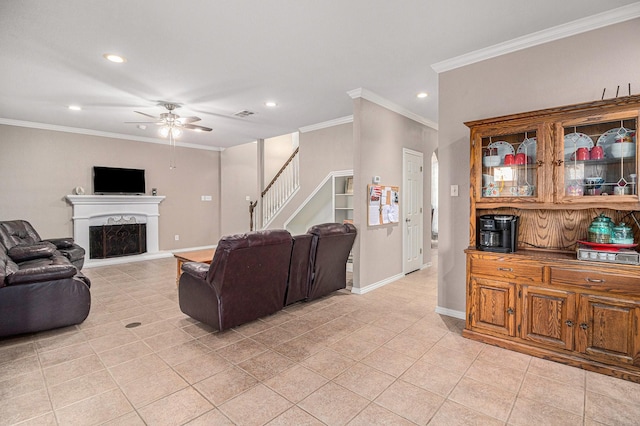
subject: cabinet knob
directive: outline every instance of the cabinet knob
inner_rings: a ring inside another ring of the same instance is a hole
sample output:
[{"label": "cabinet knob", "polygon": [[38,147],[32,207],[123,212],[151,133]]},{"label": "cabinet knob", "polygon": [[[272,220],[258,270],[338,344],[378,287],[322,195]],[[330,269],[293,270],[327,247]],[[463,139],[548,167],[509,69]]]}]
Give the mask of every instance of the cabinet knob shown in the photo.
[{"label": "cabinet knob", "polygon": [[580,326],[581,329],[586,330],[588,328],[588,324],[584,323],[581,323]]},{"label": "cabinet knob", "polygon": [[584,279],[588,282],[593,283],[605,283],[605,280],[603,279],[594,279],[586,277],[588,278]]},{"label": "cabinet knob", "polygon": [[561,166],[563,164],[564,160],[556,160],[555,163],[556,166]]},{"label": "cabinet knob", "polygon": [[507,311],[507,312],[509,315],[513,315],[514,314],[514,310],[512,308],[508,308]]},{"label": "cabinet knob", "polygon": [[537,166],[540,167],[545,163],[541,160],[537,160]]},{"label": "cabinet knob", "polygon": [[574,324],[574,322],[570,320],[566,320],[568,321],[565,321],[565,323],[568,327],[572,327]]}]

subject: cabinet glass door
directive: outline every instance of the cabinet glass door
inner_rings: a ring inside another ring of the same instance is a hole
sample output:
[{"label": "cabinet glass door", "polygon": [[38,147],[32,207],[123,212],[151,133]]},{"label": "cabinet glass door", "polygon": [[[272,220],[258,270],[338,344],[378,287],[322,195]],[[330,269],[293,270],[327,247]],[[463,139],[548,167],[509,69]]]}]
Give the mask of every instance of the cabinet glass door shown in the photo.
[{"label": "cabinet glass door", "polygon": [[539,162],[537,134],[536,130],[532,130],[497,136],[482,137],[482,187],[480,196],[483,201],[489,201],[497,197],[508,197],[514,200],[533,201],[538,197],[538,166]]},{"label": "cabinet glass door", "polygon": [[[623,117],[599,122],[591,122],[562,125],[557,143],[556,155],[559,159],[558,164],[563,164],[564,186],[558,190],[561,199],[567,202],[604,202],[637,201],[637,168],[636,141],[637,117]],[[602,196],[611,196],[608,200]]]}]

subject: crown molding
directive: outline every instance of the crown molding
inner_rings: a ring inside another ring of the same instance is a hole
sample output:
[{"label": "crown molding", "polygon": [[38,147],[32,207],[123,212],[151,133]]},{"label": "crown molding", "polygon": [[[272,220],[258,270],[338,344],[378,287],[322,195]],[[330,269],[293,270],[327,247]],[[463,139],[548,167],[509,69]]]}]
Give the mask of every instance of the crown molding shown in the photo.
[{"label": "crown molding", "polygon": [[352,99],[361,98],[365,99],[406,117],[419,123],[434,129],[438,131],[438,123],[431,121],[400,106],[366,89],[360,88],[346,92]]},{"label": "crown molding", "polygon": [[[41,123],[17,120],[12,119],[0,118],[0,124],[12,126],[54,131],[103,137],[126,140],[130,140],[157,144],[168,145],[168,141],[164,139],[160,139],[107,132],[99,131],[88,129],[71,127]],[[212,151],[221,151],[224,149],[217,147],[211,147],[195,144],[176,142],[176,146],[197,149]]]},{"label": "crown molding", "polygon": [[353,121],[353,115],[342,117],[335,119],[315,124],[299,128],[300,133],[305,133],[318,130],[335,126],[343,124],[352,123]]},{"label": "crown molding", "polygon": [[431,67],[435,72],[440,73],[448,71],[482,61],[542,44],[622,22],[640,17],[640,1],[631,4],[553,27],[523,36],[501,43],[445,60],[431,65]]}]

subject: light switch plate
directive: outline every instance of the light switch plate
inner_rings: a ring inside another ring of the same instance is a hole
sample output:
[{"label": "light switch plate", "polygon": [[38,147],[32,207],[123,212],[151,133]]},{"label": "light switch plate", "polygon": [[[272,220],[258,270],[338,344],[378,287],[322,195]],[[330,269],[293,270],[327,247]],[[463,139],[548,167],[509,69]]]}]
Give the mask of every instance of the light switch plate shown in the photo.
[{"label": "light switch plate", "polygon": [[458,186],[459,185],[451,185],[451,189],[450,189],[452,198],[453,197],[457,197],[459,195]]}]

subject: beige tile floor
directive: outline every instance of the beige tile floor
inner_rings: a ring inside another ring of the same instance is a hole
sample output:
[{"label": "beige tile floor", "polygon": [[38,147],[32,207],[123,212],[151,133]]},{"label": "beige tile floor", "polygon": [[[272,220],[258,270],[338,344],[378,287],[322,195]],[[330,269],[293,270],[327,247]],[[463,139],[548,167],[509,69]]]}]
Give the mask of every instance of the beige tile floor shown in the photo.
[{"label": "beige tile floor", "polygon": [[[316,302],[293,305],[280,313],[219,334],[179,312],[173,258],[84,270],[91,279],[93,304],[90,316],[82,325],[0,341],[0,424],[59,425],[107,424],[116,425],[234,425],[376,425],[471,425],[599,425],[640,424],[640,385],[507,351],[462,338],[460,320],[436,314],[436,267],[418,272],[362,296],[340,291]],[[142,323],[136,328],[124,327],[133,322]]]}]

